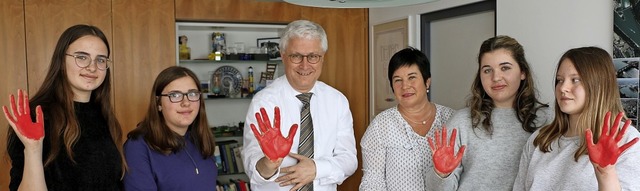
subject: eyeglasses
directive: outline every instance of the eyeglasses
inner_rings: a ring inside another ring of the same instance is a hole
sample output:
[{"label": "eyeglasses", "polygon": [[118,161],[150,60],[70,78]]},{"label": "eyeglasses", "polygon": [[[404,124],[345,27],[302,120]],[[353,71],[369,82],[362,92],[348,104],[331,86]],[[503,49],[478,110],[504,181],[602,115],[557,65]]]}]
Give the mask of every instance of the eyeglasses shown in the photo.
[{"label": "eyeglasses", "polygon": [[196,102],[200,100],[201,94],[200,92],[189,92],[185,93],[179,92],[170,92],[166,94],[161,94],[158,96],[165,96],[169,97],[170,102],[175,103],[177,103],[183,101],[185,95],[190,102]]},{"label": "eyeglasses", "polygon": [[93,61],[89,55],[79,54],[74,55],[70,54],[64,54],[66,55],[75,58],[75,62],[77,66],[81,68],[85,68],[89,67],[92,62],[95,63],[97,68],[101,70],[105,70],[109,68],[111,61],[109,58],[102,56],[97,56]]},{"label": "eyeglasses", "polygon": [[291,62],[295,63],[293,64],[298,64],[302,62],[305,57],[307,58],[307,62],[311,63],[312,64],[318,63],[321,60],[322,56],[323,55],[312,54],[306,55],[296,54],[295,54],[288,55],[288,56]]}]

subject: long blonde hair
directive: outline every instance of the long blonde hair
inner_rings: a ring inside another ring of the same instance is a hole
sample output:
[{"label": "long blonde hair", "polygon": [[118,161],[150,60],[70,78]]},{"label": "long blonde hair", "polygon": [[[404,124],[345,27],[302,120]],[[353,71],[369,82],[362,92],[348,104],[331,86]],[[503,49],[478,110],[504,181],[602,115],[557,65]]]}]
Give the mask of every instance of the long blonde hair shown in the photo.
[{"label": "long blonde hair", "polygon": [[[620,101],[616,76],[611,56],[603,49],[596,47],[582,47],[568,50],[561,58],[557,65],[556,72],[563,61],[568,60],[572,61],[576,70],[581,78],[581,82],[585,90],[586,97],[584,106],[574,127],[581,128],[580,135],[582,140],[579,148],[574,155],[574,160],[577,161],[579,157],[587,153],[584,131],[588,128],[593,132],[593,137],[595,141],[599,140],[604,119],[606,112],[612,111],[611,121],[615,120],[616,113],[624,111]],[[570,126],[569,121],[569,115],[561,111],[558,103],[556,99],[555,104],[555,119],[551,124],[542,128],[533,142],[534,146],[538,146],[542,152],[550,152],[552,142],[556,140],[569,131]],[[553,85],[557,87],[557,80]]]}]

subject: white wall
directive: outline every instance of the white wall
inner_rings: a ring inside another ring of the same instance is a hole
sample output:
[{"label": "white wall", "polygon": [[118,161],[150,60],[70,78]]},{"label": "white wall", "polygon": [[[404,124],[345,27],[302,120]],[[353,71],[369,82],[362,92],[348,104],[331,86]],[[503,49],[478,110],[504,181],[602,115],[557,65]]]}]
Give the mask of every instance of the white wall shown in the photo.
[{"label": "white wall", "polygon": [[515,38],[524,46],[526,56],[532,68],[542,100],[552,105],[554,98],[553,93],[554,89],[553,84],[557,62],[561,55],[569,49],[582,46],[598,46],[612,53],[613,29],[613,0],[582,0],[578,1],[568,0],[497,0],[496,18],[497,34],[509,35]]},{"label": "white wall", "polygon": [[495,35],[495,11],[487,11],[482,12],[433,21],[431,23],[431,42],[429,47],[431,68],[432,79],[431,94],[430,100],[435,103],[447,106],[456,109],[463,109],[466,105],[466,101],[470,95],[470,88],[478,70],[477,56],[479,43]]},{"label": "white wall", "polygon": [[[552,83],[557,62],[562,53],[571,48],[582,46],[597,46],[611,52],[613,36],[613,0],[538,0],[534,1],[528,0],[497,0],[496,17],[496,33],[500,35],[509,35],[515,38],[523,44],[527,58],[532,66],[537,85],[542,101],[548,103],[554,103]],[[427,13],[476,2],[480,0],[441,0],[435,2],[414,6],[370,9],[369,15],[370,23],[370,29],[374,25],[404,18],[410,18],[410,32],[409,45],[419,47],[417,36],[419,29],[419,14]]]}]

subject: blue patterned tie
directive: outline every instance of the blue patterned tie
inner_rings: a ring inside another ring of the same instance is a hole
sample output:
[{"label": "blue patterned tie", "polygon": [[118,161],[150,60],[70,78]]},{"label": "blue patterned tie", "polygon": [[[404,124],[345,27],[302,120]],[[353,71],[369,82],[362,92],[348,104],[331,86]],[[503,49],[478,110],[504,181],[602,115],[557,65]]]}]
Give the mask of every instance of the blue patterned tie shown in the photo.
[{"label": "blue patterned tie", "polygon": [[[300,138],[298,150],[298,154],[303,155],[311,159],[315,158],[314,157],[314,149],[313,151],[314,141],[313,124],[311,115],[310,114],[310,100],[313,94],[314,93],[304,93],[296,96],[303,104],[300,115],[301,116],[300,125]],[[313,182],[306,185],[299,189],[301,191],[313,191]]]}]

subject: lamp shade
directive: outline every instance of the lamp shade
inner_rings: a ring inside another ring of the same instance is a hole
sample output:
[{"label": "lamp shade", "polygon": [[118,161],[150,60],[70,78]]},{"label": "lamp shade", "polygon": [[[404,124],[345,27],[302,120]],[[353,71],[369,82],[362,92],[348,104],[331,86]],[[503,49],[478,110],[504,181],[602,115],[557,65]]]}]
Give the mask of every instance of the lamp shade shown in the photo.
[{"label": "lamp shade", "polygon": [[371,8],[394,7],[412,5],[425,3],[437,1],[438,0],[284,0],[285,2],[297,5],[313,7],[334,8]]}]

